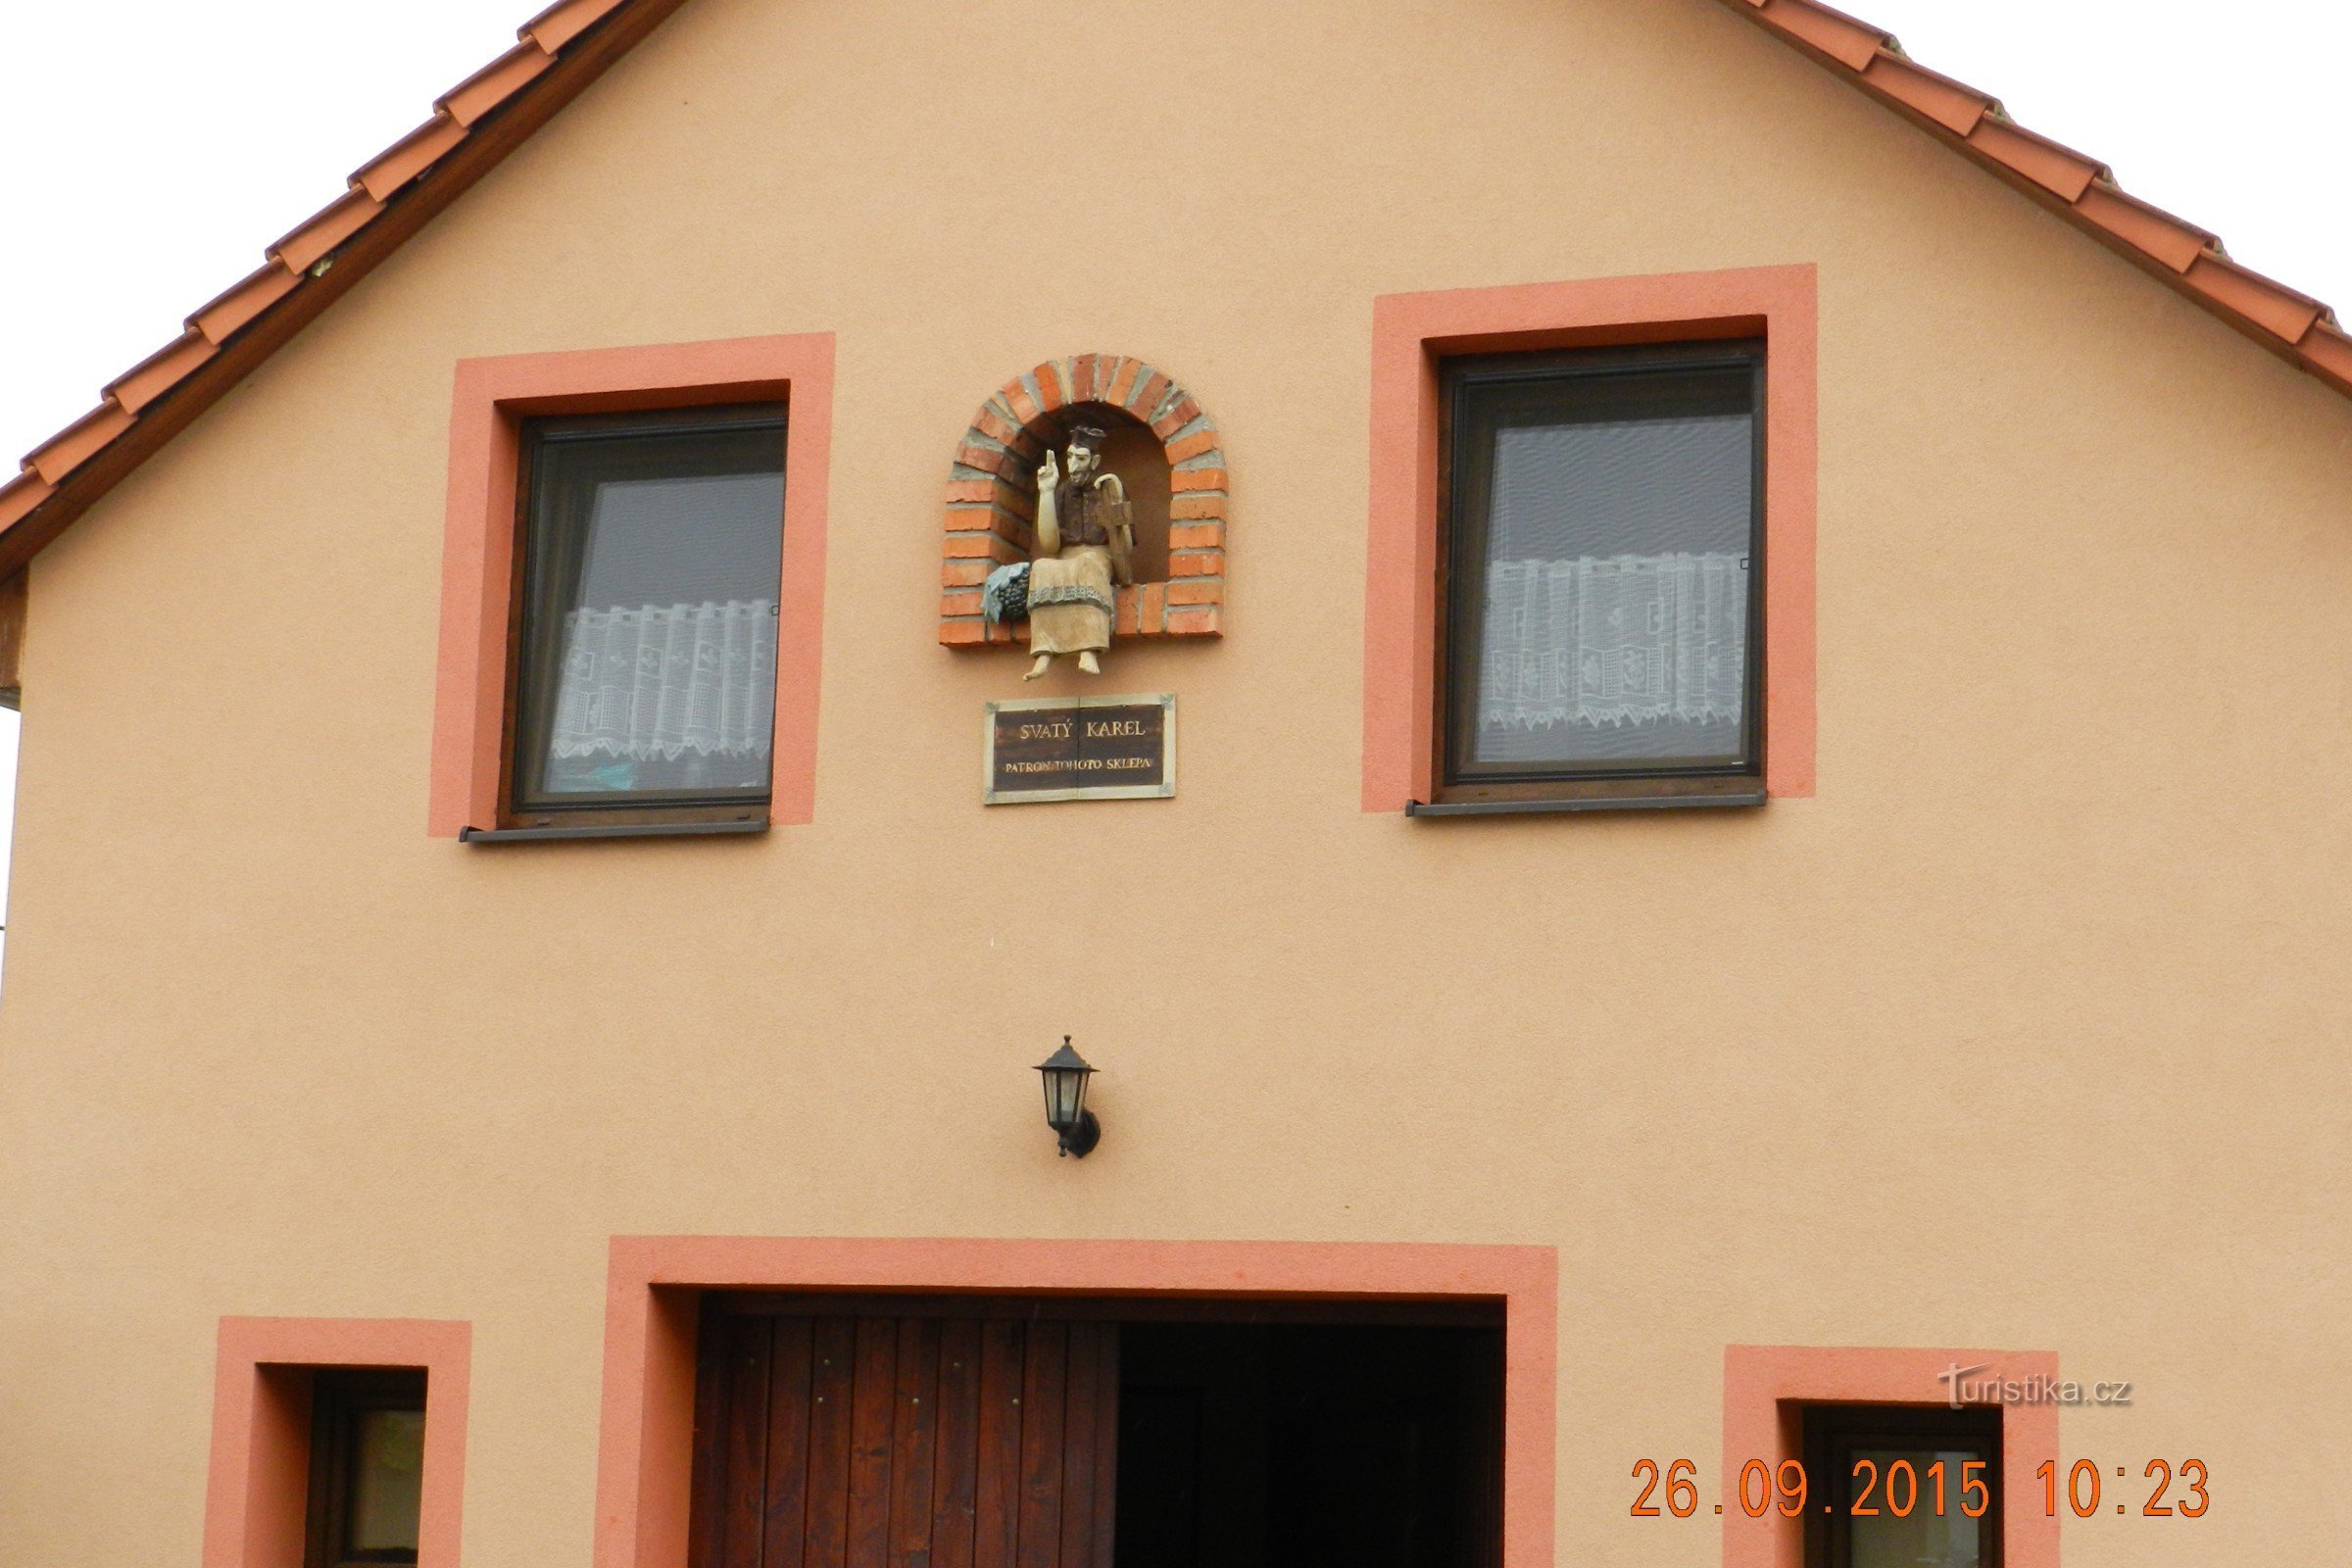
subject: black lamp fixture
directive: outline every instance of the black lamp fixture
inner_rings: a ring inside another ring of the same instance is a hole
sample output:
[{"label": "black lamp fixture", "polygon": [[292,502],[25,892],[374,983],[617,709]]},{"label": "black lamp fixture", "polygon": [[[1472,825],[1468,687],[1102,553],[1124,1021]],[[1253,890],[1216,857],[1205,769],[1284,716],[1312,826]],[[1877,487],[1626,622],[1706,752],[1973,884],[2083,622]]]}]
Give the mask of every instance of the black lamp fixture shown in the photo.
[{"label": "black lamp fixture", "polygon": [[1058,1050],[1036,1069],[1042,1074],[1048,1124],[1058,1134],[1059,1154],[1084,1158],[1100,1142],[1101,1128],[1098,1118],[1084,1107],[1089,1079],[1096,1070],[1074,1051],[1067,1035]]}]

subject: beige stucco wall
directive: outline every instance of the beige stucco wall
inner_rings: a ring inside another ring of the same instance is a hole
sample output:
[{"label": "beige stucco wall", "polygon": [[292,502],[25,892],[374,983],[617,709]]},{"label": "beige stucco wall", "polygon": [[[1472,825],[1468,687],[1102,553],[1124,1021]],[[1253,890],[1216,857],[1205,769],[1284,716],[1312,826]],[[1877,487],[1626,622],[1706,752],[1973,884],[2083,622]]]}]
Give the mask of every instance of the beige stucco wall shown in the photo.
[{"label": "beige stucco wall", "polygon": [[[1635,1459],[1717,1458],[1725,1343],[2015,1346],[2137,1387],[2132,1410],[2069,1415],[2064,1449],[2114,1464],[2203,1457],[2218,1503],[2206,1520],[2069,1523],[2069,1568],[2323,1559],[2352,1531],[2348,1415],[2345,854],[2352,845],[2352,410],[1707,0],[1374,0],[1094,6],[1067,20],[998,0],[700,0],[36,564],[0,1070],[0,1562],[193,1564],[202,1513],[215,1321],[221,1313],[461,1317],[476,1325],[465,1549],[471,1565],[587,1562],[607,1237],[671,1232],[1511,1241],[1560,1249],[1561,1562],[1713,1562],[1714,1522],[1628,1519]],[[1357,811],[1370,300],[1388,291],[1812,261],[1821,282],[1820,794],[1758,812],[1415,822]],[[807,330],[840,334],[817,820],[760,840],[473,850],[423,836],[451,367],[461,357]],[[954,657],[933,642],[944,465],[978,400],[1042,358],[1100,349],[1141,354],[1185,379],[1225,430],[1236,494],[1228,635],[1220,646],[1120,647],[1107,689],[1179,693],[1185,751],[1176,801],[983,810],[975,787],[979,705],[1016,692],[1017,657]],[[1065,1031],[1099,1063],[1105,1144],[1084,1166],[1054,1160],[1028,1067]]]}]

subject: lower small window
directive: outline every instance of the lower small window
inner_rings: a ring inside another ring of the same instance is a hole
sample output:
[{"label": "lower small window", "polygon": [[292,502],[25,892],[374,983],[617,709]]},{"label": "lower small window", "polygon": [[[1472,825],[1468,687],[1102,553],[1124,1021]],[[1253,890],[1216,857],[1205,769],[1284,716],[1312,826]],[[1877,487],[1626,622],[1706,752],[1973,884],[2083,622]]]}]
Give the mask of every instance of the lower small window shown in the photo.
[{"label": "lower small window", "polygon": [[1753,794],[1761,789],[1760,668],[1764,348],[1756,341],[1453,360],[1445,365],[1445,495],[1439,800],[1464,804]]},{"label": "lower small window", "polygon": [[320,1371],[314,1376],[312,1395],[312,1453],[309,1483],[309,1527],[304,1568],[360,1568],[364,1565],[416,1565],[418,1560],[426,1377],[422,1371]]},{"label": "lower small window", "polygon": [[1820,1405],[1803,1411],[1803,1436],[1809,1484],[1827,1506],[1821,1515],[1808,1514],[1807,1568],[1998,1568],[2001,1563],[2001,1423],[1998,1409],[1886,1405]]}]

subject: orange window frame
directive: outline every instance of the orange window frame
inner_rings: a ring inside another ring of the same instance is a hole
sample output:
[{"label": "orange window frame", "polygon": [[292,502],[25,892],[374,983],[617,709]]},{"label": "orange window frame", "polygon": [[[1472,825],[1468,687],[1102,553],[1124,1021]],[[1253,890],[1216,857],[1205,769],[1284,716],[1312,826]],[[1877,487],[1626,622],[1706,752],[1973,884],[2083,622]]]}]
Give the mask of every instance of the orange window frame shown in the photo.
[{"label": "orange window frame", "polygon": [[427,832],[443,839],[505,827],[511,642],[515,634],[522,421],[528,417],[779,402],[786,405],[788,424],[769,825],[796,825],[812,820],[815,795],[815,738],[821,667],[824,556],[834,374],[834,335],[813,333],[460,361],[455,370],[444,544],[441,615]]}]

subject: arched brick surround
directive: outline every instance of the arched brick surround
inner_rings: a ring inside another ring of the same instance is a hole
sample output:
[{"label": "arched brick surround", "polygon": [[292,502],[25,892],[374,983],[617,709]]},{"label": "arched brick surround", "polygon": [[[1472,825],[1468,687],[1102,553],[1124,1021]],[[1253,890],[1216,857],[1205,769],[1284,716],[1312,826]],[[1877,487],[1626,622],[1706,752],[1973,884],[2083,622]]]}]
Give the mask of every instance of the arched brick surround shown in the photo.
[{"label": "arched brick surround", "polygon": [[1162,444],[1171,469],[1169,579],[1117,589],[1117,636],[1214,636],[1221,632],[1229,480],[1218,430],[1193,397],[1163,371],[1138,359],[1112,354],[1082,354],[1044,364],[1006,383],[979,407],[954,457],[946,510],[940,642],[953,648],[1014,643],[1026,633],[983,620],[979,586],[996,565],[1029,559],[1034,541],[1034,472],[1059,411],[1075,403],[1102,403],[1124,410],[1146,424]]}]

